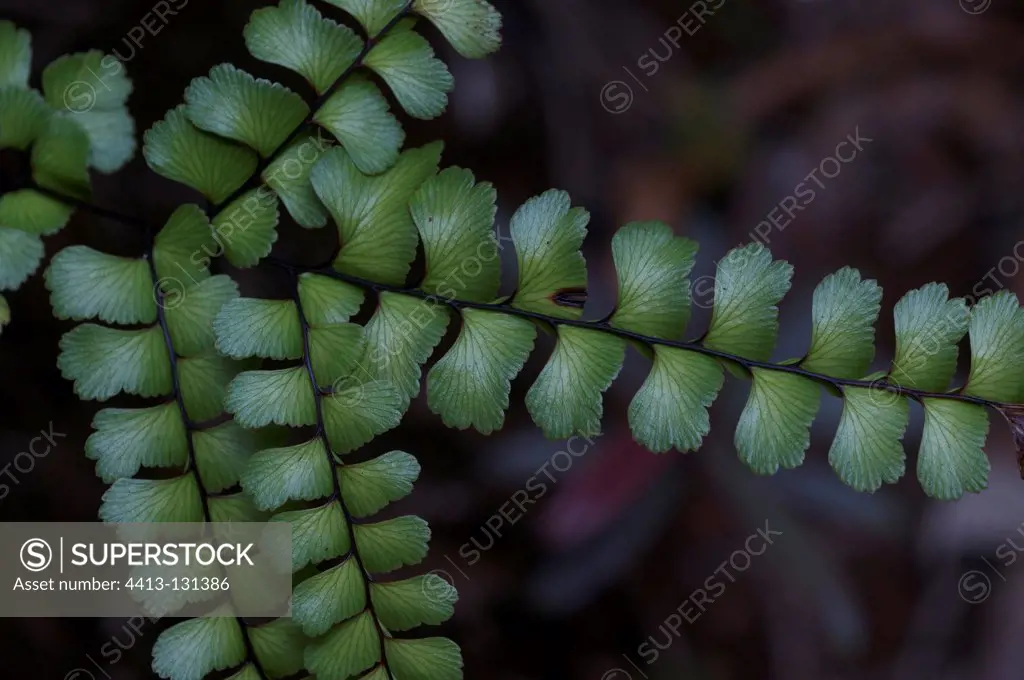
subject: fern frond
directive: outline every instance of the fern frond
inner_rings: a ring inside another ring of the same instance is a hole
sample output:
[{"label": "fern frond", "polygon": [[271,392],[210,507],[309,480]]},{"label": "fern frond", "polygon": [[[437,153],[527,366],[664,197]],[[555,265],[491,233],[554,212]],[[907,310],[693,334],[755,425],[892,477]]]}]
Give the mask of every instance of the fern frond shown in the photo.
[{"label": "fern frond", "polygon": [[[375,214],[409,216],[386,222],[388,242],[402,243],[400,252],[383,248],[355,261],[344,257],[362,203],[357,200],[332,210],[343,243],[332,268],[314,271],[381,293],[377,311],[367,325],[361,372],[400,391],[403,411],[417,392],[421,371],[455,310],[462,319],[456,343],[427,373],[427,403],[449,426],[489,433],[502,427],[512,381],[532,350],[536,328],[556,333],[555,351],[527,395],[527,410],[550,438],[596,434],[602,417],[602,395],[619,373],[627,343],[642,349],[654,362],[650,373],[629,406],[629,423],[636,440],[654,452],[697,450],[710,430],[709,409],[724,384],[724,370],[754,383],[734,437],[739,456],[759,475],[802,464],[824,387],[844,400],[844,411],[828,458],[842,481],[859,490],[872,491],[903,476],[906,460],[901,441],[908,424],[910,399],[924,407],[925,421],[917,465],[917,477],[928,495],[949,500],[985,488],[990,463],[981,451],[988,431],[987,407],[1011,419],[1024,394],[1016,363],[1024,359],[1023,313],[1015,297],[1004,291],[970,309],[938,283],[908,293],[895,307],[896,355],[889,370],[868,374],[874,354],[874,325],[880,311],[881,288],[849,267],[825,278],[814,293],[812,336],[805,356],[772,364],[778,325],[778,305],[789,289],[793,268],[756,243],[732,250],[718,263],[713,311],[708,329],[697,340],[682,341],[690,306],[687,280],[698,247],[660,223],[632,223],[619,230],[612,242],[619,292],[618,305],[605,321],[581,321],[587,274],[580,250],[588,217],[564,192],[550,191],[525,203],[510,220],[519,271],[514,295],[498,297],[499,262],[493,229],[494,195],[487,184],[474,185],[469,172],[449,168],[424,181],[417,190],[372,195]],[[426,253],[426,274],[415,288],[395,285],[396,275],[405,272],[417,239]],[[313,173],[336,164],[357,198],[367,182],[337,148]],[[971,375],[964,386],[952,387],[958,342],[971,332]],[[326,204],[330,189],[313,182]]]},{"label": "fern frond", "polygon": [[[137,326],[129,330],[89,322],[75,327],[62,338],[58,365],[82,399],[106,400],[122,392],[160,400],[156,405],[139,408],[103,408],[93,419],[94,432],[86,442],[86,455],[97,462],[97,474],[110,484],[98,514],[106,523],[259,521],[267,517],[237,487],[257,441],[253,433],[221,418],[226,385],[238,372],[239,364],[215,353],[212,321],[221,308],[238,297],[237,286],[230,278],[201,270],[185,271],[178,266],[183,253],[214,244],[210,221],[198,206],[186,205],[178,209],[151,241],[151,247],[142,258],[115,257],[84,246],[70,246],[56,255],[44,275],[55,314],[60,318]],[[245,665],[241,672],[262,680],[290,675],[301,669],[304,639],[297,627],[284,619],[256,628],[225,611],[220,618],[193,619],[173,626],[159,637],[153,668],[166,677],[198,680],[214,669]],[[180,469],[179,475],[163,479],[137,478],[141,470],[156,468]]]},{"label": "fern frond", "polygon": [[106,56],[97,49],[86,52],[60,57],[45,68],[42,75],[44,97],[53,110],[75,122],[88,135],[90,151],[89,165],[102,173],[111,173],[123,167],[134,155],[136,147],[134,122],[124,105],[132,91],[132,82],[126,77],[124,65],[113,56]]},{"label": "fern frond", "polygon": [[60,230],[68,223],[78,201],[86,201],[91,193],[89,167],[110,174],[131,159],[135,149],[134,124],[124,104],[133,87],[125,75],[122,63],[97,51],[61,56],[42,71],[43,93],[29,87],[32,54],[30,33],[8,21],[0,21],[0,150],[11,149],[30,152],[31,176],[14,179],[14,189],[0,193],[0,290],[16,290],[38,267],[44,252],[42,238]]},{"label": "fern frond", "polygon": [[[323,277],[309,274],[296,277],[292,300],[234,299],[224,306],[214,322],[218,349],[229,356],[299,361],[291,368],[241,372],[229,385],[226,406],[240,425],[257,429],[272,423],[294,427],[315,426],[312,437],[303,443],[257,451],[242,475],[242,486],[259,508],[276,512],[271,521],[290,522],[293,536],[293,569],[297,572],[316,566],[295,588],[292,617],[306,635],[315,638],[305,651],[305,666],[321,680],[342,680],[379,669],[382,677],[404,677],[403,668],[414,677],[459,677],[462,660],[454,643],[439,638],[405,642],[392,633],[444,621],[452,615],[455,591],[434,575],[389,582],[378,581],[378,575],[419,563],[426,554],[429,531],[423,519],[407,516],[375,523],[360,521],[409,493],[420,469],[414,457],[397,450],[362,463],[343,464],[342,457],[399,423],[402,398],[392,385],[362,376],[357,370],[366,342],[362,328],[347,321],[362,297],[357,288]],[[421,675],[433,663],[433,675]]]},{"label": "fern frond", "polygon": [[[195,79],[185,92],[185,102],[146,133],[144,153],[153,171],[194,188],[214,204],[208,211],[227,259],[236,266],[249,267],[268,255],[276,239],[279,200],[299,224],[310,229],[325,226],[329,208],[312,188],[314,168],[335,139],[360,171],[370,174],[383,173],[396,164],[405,135],[382,93],[367,76],[374,73],[389,87],[401,107],[412,117],[430,119],[443,113],[454,82],[445,64],[436,58],[428,42],[413,29],[418,14],[435,23],[460,52],[479,57],[497,48],[500,18],[489,4],[475,0],[459,0],[445,4],[357,0],[332,1],[359,21],[367,37],[327,18],[305,0],[283,0],[276,6],[256,10],[244,31],[246,46],[255,58],[291,70],[306,79],[317,96],[311,103],[278,83],[253,76],[227,63],[212,68],[209,76]],[[453,26],[453,17],[474,22],[484,33],[467,34],[464,26]],[[334,140],[322,137],[325,130]]]},{"label": "fern frond", "polygon": [[[57,257],[48,275],[55,313],[60,317],[147,325],[127,331],[88,324],[67,334],[59,364],[82,397],[104,399],[122,391],[148,397],[171,395],[173,401],[145,409],[102,410],[87,449],[102,477],[113,482],[100,515],[105,521],[250,520],[267,510],[282,510],[276,519],[294,521],[296,565],[343,557],[360,569],[362,610],[335,609],[326,625],[322,608],[310,608],[329,594],[304,581],[304,631],[279,641],[292,661],[278,674],[255,642],[262,630],[241,622],[184,622],[161,635],[153,668],[173,680],[198,678],[214,670],[239,667],[234,677],[272,678],[293,673],[301,666],[307,634],[325,634],[305,651],[306,664],[322,678],[345,677],[353,659],[338,655],[356,621],[372,620],[378,653],[367,656],[370,676],[449,677],[462,674],[458,648],[448,640],[398,641],[390,633],[449,617],[455,592],[434,576],[387,584],[371,581],[371,575],[418,562],[426,552],[427,526],[416,517],[371,524],[355,522],[408,493],[419,469],[413,458],[397,452],[338,470],[336,457],[354,450],[399,421],[402,398],[392,386],[354,373],[365,346],[363,329],[346,322],[362,303],[363,292],[325,277],[298,277],[292,306],[236,298],[231,280],[208,275],[211,258],[223,255],[235,266],[252,266],[268,255],[277,238],[279,201],[303,227],[319,227],[338,209],[337,167],[320,162],[335,137],[358,172],[385,174],[361,187],[366,203],[345,227],[349,247],[342,256],[356,264],[383,242],[369,228],[387,228],[387,221],[409,222],[408,214],[381,215],[373,209],[374,194],[406,198],[437,169],[440,144],[398,157],[405,135],[369,73],[379,76],[409,115],[426,119],[442,113],[454,81],[426,41],[412,30],[417,12],[435,22],[461,52],[481,55],[497,47],[497,15],[487,3],[463,0],[445,5],[361,1],[337,3],[361,22],[368,38],[329,20],[303,0],[285,0],[278,6],[256,11],[244,34],[252,55],[302,74],[318,95],[310,104],[285,87],[223,63],[189,85],[183,103],[145,134],[144,155],[153,171],[197,189],[211,203],[202,215],[192,206],[179,210],[155,239],[145,262],[73,248]],[[269,425],[315,425],[321,445],[265,449],[248,461],[251,442],[235,439],[240,429]],[[210,320],[220,310],[217,347],[231,359],[255,356],[304,360],[294,369],[242,372],[211,349]],[[403,281],[417,241],[394,242],[391,281]],[[167,480],[133,479],[142,467],[184,466],[187,474]],[[449,24],[448,9],[487,30],[470,36]],[[281,504],[325,498],[322,509],[286,510]],[[138,295],[148,278],[156,291],[154,302]],[[223,404],[236,416],[233,422],[217,422]],[[225,495],[241,477],[249,492]]]}]

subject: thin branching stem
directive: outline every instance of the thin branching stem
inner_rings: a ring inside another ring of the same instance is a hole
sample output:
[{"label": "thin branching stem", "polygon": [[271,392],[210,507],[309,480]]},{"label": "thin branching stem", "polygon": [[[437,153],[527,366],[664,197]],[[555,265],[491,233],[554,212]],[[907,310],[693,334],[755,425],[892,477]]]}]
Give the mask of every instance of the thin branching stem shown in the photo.
[{"label": "thin branching stem", "polygon": [[[844,387],[867,388],[882,390],[910,398],[920,403],[925,399],[947,399],[978,405],[996,410],[1005,416],[1006,412],[1020,408],[1020,404],[1004,403],[964,394],[959,390],[948,392],[931,392],[900,385],[884,379],[872,380],[839,378],[807,370],[797,365],[775,363],[755,360],[707,347],[698,341],[670,340],[646,335],[610,325],[608,316],[600,320],[583,320],[567,319],[516,308],[507,303],[485,303],[441,297],[418,288],[389,285],[343,273],[326,266],[307,267],[288,263],[270,256],[267,262],[297,273],[307,272],[328,276],[375,292],[393,292],[420,298],[456,309],[477,309],[493,311],[546,323],[552,326],[569,326],[602,332],[636,342],[650,348],[658,345],[688,350],[734,363],[749,371],[754,368],[787,373],[804,377],[842,392]],[[73,198],[49,191],[48,195],[66,203],[133,226],[146,226],[141,220],[87,204],[81,205]]]},{"label": "thin branching stem", "polygon": [[106,219],[144,230],[147,228],[145,221],[140,218],[122,213],[117,211],[93,204],[87,201],[66,195],[39,185],[31,181],[25,188],[30,189],[62,203],[69,207],[82,210]]},{"label": "thin branching stem", "polygon": [[255,169],[245,182],[221,202],[209,207],[206,212],[211,221],[236,200],[262,183],[262,174],[301,133],[308,126],[314,124],[314,119],[319,110],[342,85],[362,66],[367,55],[380,41],[388,33],[404,18],[410,14],[414,3],[410,1],[375,35],[367,38],[361,50],[354,60],[323,93],[314,100],[305,119],[293,129],[281,144],[272,152],[260,161]]},{"label": "thin branching stem", "polygon": [[337,501],[344,515],[348,533],[349,549],[345,558],[354,559],[361,573],[364,587],[364,611],[368,612],[373,620],[379,640],[380,665],[385,671],[389,680],[395,679],[387,659],[385,641],[386,637],[372,600],[371,585],[374,579],[365,566],[357,544],[355,530],[355,520],[345,500],[339,476],[336,469],[338,464],[335,458],[330,440],[327,434],[322,402],[324,395],[331,392],[319,386],[314,370],[310,345],[310,337],[311,327],[305,314],[299,291],[299,279],[294,269],[289,269],[293,283],[293,297],[296,307],[302,332],[303,352],[303,362],[312,386],[316,417],[316,435],[323,444],[331,473],[333,486],[332,495],[328,502]]},{"label": "thin branching stem", "polygon": [[[213,495],[207,489],[203,481],[198,465],[193,436],[194,432],[203,429],[203,423],[197,423],[192,420],[187,412],[181,387],[178,363],[179,358],[173,343],[166,317],[163,292],[160,286],[153,253],[153,235],[151,230],[147,229],[148,243],[146,257],[152,281],[157,310],[157,321],[162,332],[169,359],[173,390],[172,394],[184,425],[188,452],[188,470],[193,475],[200,498],[205,523],[213,523],[209,501]],[[234,617],[240,628],[248,662],[252,664],[261,680],[270,680],[258,658],[249,631],[249,625],[241,616]]]},{"label": "thin branching stem", "polygon": [[[983,406],[1002,412],[1017,405],[999,402],[964,394],[959,391],[935,392],[920,390],[890,382],[885,379],[874,380],[839,378],[807,370],[797,365],[782,364],[755,360],[708,347],[697,341],[670,340],[646,335],[610,325],[607,320],[594,321],[567,319],[517,308],[508,303],[485,303],[441,297],[419,288],[388,285],[340,272],[328,266],[300,267],[289,266],[295,270],[318,274],[346,282],[374,292],[393,292],[423,299],[434,304],[445,305],[455,310],[474,309],[492,311],[545,323],[553,327],[567,326],[601,332],[629,340],[650,348],[661,346],[679,348],[734,363],[749,371],[753,369],[769,370],[797,375],[831,387],[840,392],[846,387],[879,389],[921,402],[925,399],[948,399]],[[280,262],[270,259],[272,263],[282,266]]]}]

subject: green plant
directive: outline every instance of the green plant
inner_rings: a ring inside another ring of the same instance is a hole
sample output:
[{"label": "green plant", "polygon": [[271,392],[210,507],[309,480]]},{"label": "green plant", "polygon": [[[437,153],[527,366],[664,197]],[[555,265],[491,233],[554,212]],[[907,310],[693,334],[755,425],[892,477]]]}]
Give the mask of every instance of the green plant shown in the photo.
[{"label": "green plant", "polygon": [[[515,292],[501,296],[495,189],[463,168],[440,169],[441,143],[403,150],[404,133],[370,74],[384,82],[407,115],[432,119],[444,110],[453,79],[414,25],[423,16],[465,57],[478,58],[498,48],[500,17],[483,0],[330,0],[356,19],[365,36],[329,19],[305,0],[285,0],[254,12],[243,34],[253,56],[303,75],[315,96],[312,100],[224,63],[189,85],[183,103],[145,133],[144,155],[153,171],[195,189],[207,203],[178,207],[137,258],[116,257],[76,244],[56,254],[45,274],[55,315],[83,322],[63,336],[58,365],[82,399],[106,400],[121,393],[158,400],[155,406],[101,409],[85,449],[109,487],[99,515],[106,521],[283,521],[293,525],[294,617],[260,625],[232,616],[187,620],[165,631],[156,644],[154,668],[162,677],[190,680],[224,668],[245,680],[310,673],[323,680],[461,678],[459,647],[445,638],[405,639],[392,634],[447,620],[456,598],[454,589],[433,574],[386,582],[376,577],[423,560],[430,532],[419,517],[365,520],[410,492],[420,467],[411,455],[395,451],[364,462],[346,463],[344,457],[397,425],[420,388],[422,369],[455,317],[462,323],[455,344],[426,374],[427,404],[451,427],[490,433],[502,427],[512,381],[529,358],[538,328],[557,337],[556,349],[526,397],[526,407],[548,437],[599,432],[603,395],[617,376],[629,345],[654,362],[628,412],[634,437],[654,452],[696,450],[709,430],[708,410],[723,385],[725,371],[753,382],[734,440],[741,457],[758,474],[801,464],[823,387],[845,404],[829,460],[845,483],[870,492],[904,474],[903,438],[911,399],[926,411],[917,477],[931,496],[950,499],[984,488],[990,465],[982,452],[991,408],[1019,429],[1024,390],[1024,315],[1015,297],[1003,291],[971,308],[936,283],[907,294],[895,307],[897,349],[891,370],[870,374],[882,290],[850,268],[831,275],[814,291],[811,347],[801,359],[773,363],[778,303],[789,289],[792,269],[757,244],[734,249],[718,265],[711,327],[697,340],[683,341],[691,307],[686,284],[698,247],[659,222],[629,223],[611,242],[618,279],[618,306],[605,320],[582,320],[588,278],[580,250],[589,216],[563,192],[551,190],[523,204],[510,221],[519,272]],[[32,174],[25,187],[0,199],[2,281],[17,285],[36,268],[42,249],[15,245],[65,223],[72,207],[87,207],[87,163],[110,170],[127,146],[71,127],[76,111],[41,112],[42,98],[27,89],[28,35],[0,22],[0,84],[0,146],[32,150]],[[281,206],[303,228],[337,227],[339,247],[326,262],[309,266],[273,258]],[[238,268],[267,263],[284,271],[291,285],[285,300],[245,298],[229,275],[210,273],[211,262],[222,255]],[[971,372],[964,386],[950,391],[960,339],[970,333]],[[349,321],[371,296],[377,308],[364,328]],[[412,286],[406,282],[421,243],[426,274]],[[139,478],[149,468],[177,469],[177,477]],[[96,70],[123,66],[90,52]],[[71,87],[78,75],[65,75],[52,83]],[[288,428],[302,428],[298,443],[289,443]],[[284,367],[261,368],[260,360],[287,362]],[[53,107],[65,96],[46,90]]]},{"label": "green plant", "polygon": [[[89,199],[90,185],[88,170],[92,168],[104,173],[116,171],[130,159],[135,149],[134,124],[124,104],[132,88],[119,65],[110,73],[106,88],[93,98],[89,110],[74,112],[69,97],[79,95],[73,86],[80,83],[85,72],[99,69],[104,56],[98,51],[66,55],[46,66],[42,73],[42,93],[29,87],[31,60],[30,34],[9,22],[0,22],[0,149],[31,150],[31,175],[33,186],[4,191],[0,199],[0,291],[16,289],[36,270],[43,256],[42,236],[54,234],[66,225],[79,202]],[[0,295],[0,328],[10,320],[7,301]]]}]

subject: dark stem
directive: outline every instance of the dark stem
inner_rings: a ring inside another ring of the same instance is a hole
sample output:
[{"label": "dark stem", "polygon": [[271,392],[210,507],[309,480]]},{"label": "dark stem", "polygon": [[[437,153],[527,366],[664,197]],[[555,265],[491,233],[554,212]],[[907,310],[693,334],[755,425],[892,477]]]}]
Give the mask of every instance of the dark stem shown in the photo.
[{"label": "dark stem", "polygon": [[319,110],[358,68],[362,67],[363,61],[372,48],[377,45],[384,36],[394,28],[397,23],[411,12],[413,4],[411,1],[374,36],[367,38],[360,52],[353,61],[325,91],[314,100],[306,118],[292,130],[282,143],[271,153],[259,162],[255,170],[243,184],[222,201],[206,210],[207,216],[211,221],[233,202],[262,183],[262,174],[277,158],[298,136],[304,128],[314,123],[314,119]]},{"label": "dark stem", "polygon": [[380,664],[385,670],[389,679],[394,680],[394,676],[388,663],[386,654],[385,635],[372,601],[371,588],[373,578],[366,568],[356,542],[355,520],[346,504],[339,476],[336,469],[338,463],[335,458],[325,425],[322,403],[323,395],[329,391],[318,384],[313,366],[310,345],[310,334],[311,328],[303,308],[299,291],[299,280],[296,269],[288,265],[283,265],[292,276],[293,286],[293,298],[296,306],[303,337],[303,362],[312,386],[316,416],[316,435],[323,444],[331,473],[333,489],[331,498],[327,501],[336,500],[344,515],[348,532],[349,550],[345,558],[354,559],[363,576],[365,605],[364,610],[369,612],[373,620],[378,636],[380,648]]},{"label": "dark stem", "polygon": [[[677,341],[658,338],[611,326],[608,322],[609,315],[598,321],[572,320],[515,308],[508,303],[496,304],[442,298],[418,288],[402,287],[384,284],[339,272],[327,266],[304,267],[290,264],[269,256],[269,263],[301,273],[306,272],[318,274],[344,281],[368,290],[394,292],[432,301],[437,304],[444,304],[454,309],[481,309],[544,322],[556,327],[560,325],[582,328],[606,333],[638,342],[650,347],[659,345],[683,349],[733,362],[747,369],[757,368],[799,375],[841,391],[843,387],[855,387],[879,389],[910,398],[920,403],[923,399],[948,399],[987,407],[1000,411],[1017,405],[1003,403],[963,394],[959,392],[931,392],[898,385],[883,379],[871,381],[860,379],[838,378],[810,371],[795,365],[785,365],[754,360],[706,347],[698,341]],[[104,217],[149,230],[149,226],[137,218],[126,216],[44,189],[38,189],[48,195],[75,207],[79,207]],[[160,318],[163,310],[158,304]]]},{"label": "dark stem", "polygon": [[[209,508],[210,494],[204,486],[197,465],[192,433],[200,427],[190,419],[184,404],[177,365],[177,357],[166,320],[163,299],[152,251],[155,232],[144,220],[116,212],[39,186],[32,182],[30,187],[69,206],[144,230],[148,243],[146,256],[152,278],[157,306],[158,320],[169,355],[173,387],[173,395],[186,430],[188,449],[188,466],[194,477],[200,494],[205,522],[212,522]],[[261,175],[285,148],[289,146],[306,126],[310,125],[321,107],[363,63],[366,56],[396,24],[410,13],[413,5],[411,1],[374,36],[368,38],[354,60],[326,91],[314,101],[305,120],[294,128],[280,145],[260,162],[246,181],[221,202],[214,206],[206,205],[204,211],[211,221],[233,202],[262,182]],[[314,387],[318,434],[323,440],[333,475],[334,493],[345,516],[349,534],[350,552],[363,574],[366,606],[374,621],[380,642],[381,662],[391,680],[395,679],[387,661],[384,633],[372,603],[370,586],[373,579],[366,569],[356,546],[354,521],[341,493],[340,481],[335,471],[335,460],[325,431],[321,405],[322,395],[313,373],[309,349],[309,330],[299,298],[296,278],[296,302],[303,330],[306,367]],[[248,658],[262,680],[269,680],[259,662],[245,621],[240,617],[235,617],[241,628]]]},{"label": "dark stem", "polygon": [[[198,466],[192,433],[203,428],[189,417],[184,401],[178,368],[178,356],[174,347],[166,319],[164,303],[164,294],[160,287],[153,254],[153,235],[151,230],[146,227],[148,246],[145,258],[149,267],[157,309],[157,320],[162,332],[169,357],[173,389],[172,395],[177,405],[180,416],[185,426],[188,451],[188,468],[195,480],[200,497],[204,521],[208,523],[213,522],[209,506],[210,493],[205,487]],[[242,617],[236,616],[236,620],[239,625],[246,650],[247,658],[253,666],[261,680],[269,680],[259,661],[248,630],[249,626]]]},{"label": "dark stem", "polygon": [[925,399],[948,399],[982,406],[1002,411],[1012,405],[954,392],[932,392],[910,388],[882,380],[872,380],[838,378],[807,370],[795,365],[787,365],[755,360],[707,347],[698,341],[680,341],[663,339],[611,326],[606,320],[594,321],[566,319],[516,308],[507,303],[484,303],[440,297],[418,288],[403,287],[380,283],[337,271],[328,266],[296,267],[271,258],[267,260],[277,266],[285,266],[294,271],[318,274],[346,282],[376,292],[393,292],[427,300],[435,304],[443,304],[457,311],[464,309],[486,310],[547,323],[554,327],[567,326],[601,332],[637,342],[652,348],[658,345],[682,349],[736,363],[749,371],[754,368],[798,375],[832,387],[841,392],[843,387],[871,388],[891,392],[920,402]]},{"label": "dark stem", "polygon": [[148,228],[146,223],[142,219],[99,206],[93,204],[83,200],[68,196],[54,190],[43,187],[31,181],[25,188],[30,189],[73,208],[82,210],[113,221],[144,230]]}]

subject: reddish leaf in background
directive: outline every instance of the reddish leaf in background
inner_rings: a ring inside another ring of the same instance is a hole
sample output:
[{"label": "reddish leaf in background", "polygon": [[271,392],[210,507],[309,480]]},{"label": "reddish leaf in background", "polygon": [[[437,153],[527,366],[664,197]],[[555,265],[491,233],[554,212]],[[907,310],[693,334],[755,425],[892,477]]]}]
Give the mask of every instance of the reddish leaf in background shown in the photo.
[{"label": "reddish leaf in background", "polygon": [[551,502],[545,505],[539,521],[539,536],[548,547],[558,551],[567,551],[599,534],[629,508],[673,462],[672,454],[652,454],[632,440],[628,433],[595,440],[584,456],[591,459],[588,463],[566,474]]}]

